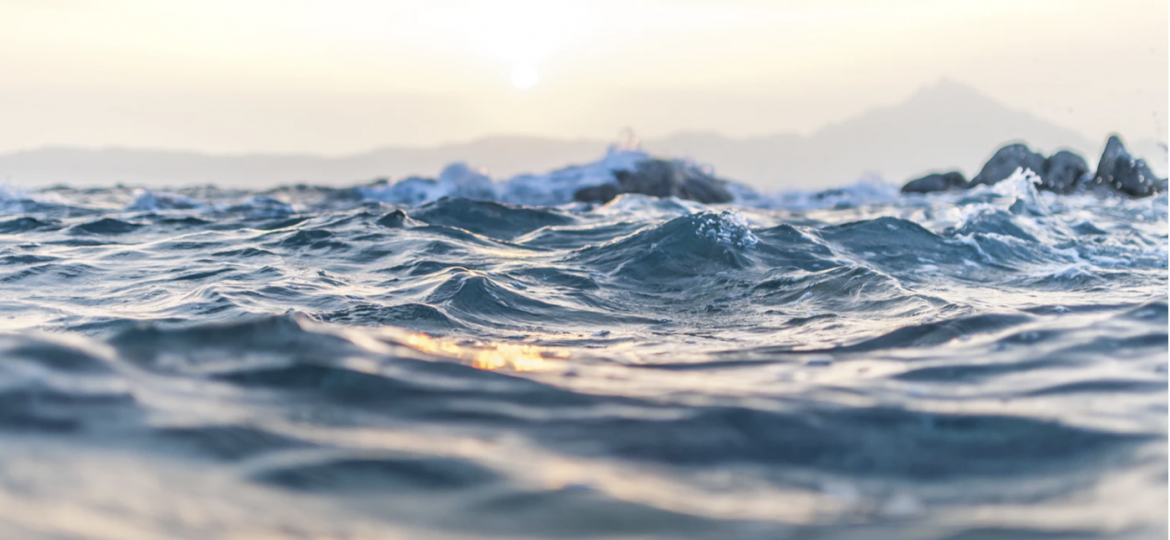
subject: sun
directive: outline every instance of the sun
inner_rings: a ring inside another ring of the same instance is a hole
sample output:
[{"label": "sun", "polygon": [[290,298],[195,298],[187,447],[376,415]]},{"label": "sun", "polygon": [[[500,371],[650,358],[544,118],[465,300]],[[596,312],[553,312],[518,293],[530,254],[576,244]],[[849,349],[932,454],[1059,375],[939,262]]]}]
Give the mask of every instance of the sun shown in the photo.
[{"label": "sun", "polygon": [[514,87],[520,90],[524,90],[534,87],[539,81],[539,75],[535,67],[530,64],[522,63],[514,66],[511,76],[511,81]]}]

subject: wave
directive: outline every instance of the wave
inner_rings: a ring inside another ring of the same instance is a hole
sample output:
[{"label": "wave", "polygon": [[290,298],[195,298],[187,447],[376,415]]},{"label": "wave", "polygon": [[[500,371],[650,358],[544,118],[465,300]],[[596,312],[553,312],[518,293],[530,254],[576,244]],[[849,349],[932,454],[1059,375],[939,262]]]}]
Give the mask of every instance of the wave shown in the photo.
[{"label": "wave", "polygon": [[[573,201],[579,189],[637,174],[648,155],[622,146],[596,163],[499,180],[466,166],[451,166],[436,178],[348,188],[293,186],[261,192],[203,187],[166,192],[108,188],[0,194],[0,501],[0,537],[58,538],[86,535],[54,517],[82,511],[105,536],[246,537],[601,537],[696,538],[855,537],[1141,537],[1165,531],[1167,330],[1167,195],[1136,199],[1039,191],[1029,172],[959,192],[902,195],[876,180],[827,191],[766,194],[728,181],[732,203],[710,203],[624,192],[604,203]],[[661,176],[722,181],[694,162],[658,160]]]}]

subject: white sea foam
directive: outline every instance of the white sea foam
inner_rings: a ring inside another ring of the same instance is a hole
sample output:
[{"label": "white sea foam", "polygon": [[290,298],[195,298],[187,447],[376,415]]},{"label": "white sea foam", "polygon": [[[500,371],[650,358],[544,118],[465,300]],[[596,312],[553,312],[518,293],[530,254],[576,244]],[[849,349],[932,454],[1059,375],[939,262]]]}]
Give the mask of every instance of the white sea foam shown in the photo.
[{"label": "white sea foam", "polygon": [[480,200],[499,200],[499,188],[484,170],[474,169],[464,162],[456,162],[448,165],[442,170],[437,179],[409,177],[391,184],[358,188],[359,193],[365,198],[392,204],[415,205],[433,201],[443,197],[463,197]]},{"label": "white sea foam", "polygon": [[533,205],[558,205],[571,202],[576,191],[585,187],[616,183],[613,171],[624,170],[631,170],[640,162],[650,159],[649,155],[638,149],[612,145],[602,159],[588,164],[571,166],[541,174],[527,174],[516,176],[502,183],[500,193],[502,201]]},{"label": "white sea foam", "polygon": [[754,248],[760,240],[752,232],[748,223],[742,214],[733,210],[726,210],[716,217],[709,217],[701,219],[695,234],[709,238],[719,243],[737,246],[743,248]]},{"label": "white sea foam", "polygon": [[1003,199],[1024,205],[1025,209],[1037,215],[1049,215],[1051,212],[1037,188],[1042,181],[1036,172],[1018,167],[1015,172],[1007,178],[990,186],[984,185],[977,186],[968,192],[971,195],[990,194]]},{"label": "white sea foam", "polygon": [[0,184],[0,213],[5,214],[18,213],[28,211],[30,206],[41,205],[51,205],[68,204],[57,193],[49,192],[24,190],[7,184]]},{"label": "white sea foam", "polygon": [[[614,171],[632,171],[640,162],[652,159],[651,155],[642,150],[635,141],[610,146],[603,157],[590,163],[569,166],[544,173],[527,173],[504,179],[492,179],[486,170],[477,169],[460,162],[449,164],[437,179],[408,177],[389,184],[357,188],[363,198],[392,204],[409,205],[423,204],[444,197],[464,197],[481,200],[490,200],[536,206],[554,206],[572,203],[574,194],[582,188],[617,183]],[[729,181],[724,185],[733,197],[733,204],[747,208],[776,209],[809,209],[862,206],[897,202],[899,197],[899,186],[878,178],[866,178],[852,184],[827,190],[789,189],[767,194],[745,184]],[[687,166],[713,176],[717,173],[712,166],[686,161]]]},{"label": "white sea foam", "polygon": [[409,177],[390,184],[359,188],[358,192],[364,198],[392,204],[415,205],[433,201],[443,197],[464,197],[480,200],[492,200],[530,205],[553,206],[572,202],[574,193],[581,188],[616,182],[613,172],[619,170],[631,170],[638,162],[649,159],[649,155],[639,150],[615,145],[600,160],[582,165],[575,165],[540,174],[524,174],[498,181],[491,178],[485,170],[475,169],[462,162],[453,163],[444,168],[437,179]]}]

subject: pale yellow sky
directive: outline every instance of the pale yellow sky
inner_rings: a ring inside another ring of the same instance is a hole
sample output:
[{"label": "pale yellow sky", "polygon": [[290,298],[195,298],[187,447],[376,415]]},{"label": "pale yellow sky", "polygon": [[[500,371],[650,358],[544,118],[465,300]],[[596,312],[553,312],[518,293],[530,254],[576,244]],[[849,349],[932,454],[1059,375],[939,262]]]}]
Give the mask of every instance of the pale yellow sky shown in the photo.
[{"label": "pale yellow sky", "polygon": [[[970,85],[1007,105],[1028,111],[1097,140],[1116,130],[1131,139],[1164,138],[1167,122],[1167,5],[1166,1],[986,0],[661,1],[651,0],[389,1],[359,0],[0,0],[0,152],[53,145],[167,148],[236,153],[252,151],[350,153],[386,145],[426,145],[494,134],[611,138],[628,125],[647,138],[685,130],[709,130],[735,136],[812,130],[875,106],[892,104],[944,76]],[[519,91],[511,81],[517,66],[540,75],[534,87]]]}]

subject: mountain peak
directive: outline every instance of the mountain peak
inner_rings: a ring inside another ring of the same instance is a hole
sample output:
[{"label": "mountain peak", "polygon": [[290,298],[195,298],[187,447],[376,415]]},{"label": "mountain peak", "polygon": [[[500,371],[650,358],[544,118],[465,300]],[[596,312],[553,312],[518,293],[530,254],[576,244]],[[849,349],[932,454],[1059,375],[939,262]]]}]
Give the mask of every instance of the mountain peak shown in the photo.
[{"label": "mountain peak", "polygon": [[1006,108],[993,99],[969,85],[944,77],[931,84],[921,87],[898,107],[912,107],[916,105],[923,105],[953,107],[960,107],[976,105],[987,106],[993,106],[997,108]]}]

